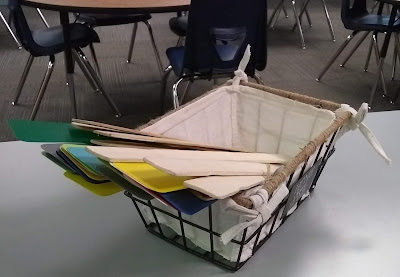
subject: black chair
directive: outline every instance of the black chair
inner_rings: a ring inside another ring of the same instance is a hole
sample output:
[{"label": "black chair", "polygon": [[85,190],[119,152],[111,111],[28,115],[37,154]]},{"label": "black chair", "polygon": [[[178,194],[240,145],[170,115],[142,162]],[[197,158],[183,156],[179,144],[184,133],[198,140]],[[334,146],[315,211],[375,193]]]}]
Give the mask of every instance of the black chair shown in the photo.
[{"label": "black chair", "polygon": [[[156,45],[152,29],[150,22],[151,16],[150,14],[107,14],[85,13],[79,13],[81,14],[76,14],[77,22],[82,23],[92,28],[96,27],[129,24],[134,23],[128,55],[127,63],[131,63],[132,54],[139,22],[143,22],[148,29],[153,48],[156,58],[159,69],[162,74],[163,67],[157,46]],[[89,45],[96,69],[101,77],[100,69],[94,48],[92,43]]]},{"label": "black chair", "polygon": [[[30,119],[34,121],[48,83],[52,73],[55,61],[55,55],[64,51],[65,49],[62,26],[57,26],[49,28],[31,31],[27,22],[19,1],[20,0],[10,0],[10,10],[13,15],[13,19],[17,35],[23,46],[30,54],[29,58],[24,70],[16,92],[15,98],[12,104],[16,105],[20,96],[23,87],[33,61],[35,57],[49,56],[49,61],[46,73],[38,94],[31,114]],[[74,48],[73,53],[76,61],[92,86],[100,91],[106,99],[109,104],[119,116],[120,114],[113,101],[104,90],[96,74],[84,55],[80,48],[85,47],[91,43],[99,42],[99,38],[97,34],[93,29],[81,24],[74,23],[69,25],[71,41],[71,46]],[[74,117],[77,117],[76,111],[75,92],[73,88],[73,77],[69,82]]]},{"label": "black chair", "polygon": [[[18,49],[22,49],[22,47],[21,45],[10,26],[12,21],[12,13],[10,12],[8,19],[9,20],[6,20],[2,12],[0,10],[0,17],[2,20],[5,26],[16,43],[18,47]],[[43,22],[46,26],[46,27],[50,27],[49,26],[47,22],[40,9],[36,8],[38,9],[36,9]],[[0,7],[4,6],[9,8],[10,2],[9,0],[0,0]]]},{"label": "black chair", "polygon": [[[354,0],[352,6],[350,0],[342,0],[341,17],[345,28],[354,31],[347,38],[320,73],[316,80],[320,81],[323,76],[333,63],[346,47],[353,38],[359,33],[364,31],[365,33],[352,49],[341,65],[342,67],[346,63],[351,56],[371,32],[373,33],[371,42],[375,50],[375,53],[377,57],[378,67],[377,79],[379,77],[381,83],[384,95],[387,95],[386,91],[385,80],[382,69],[384,59],[379,59],[379,50],[376,38],[378,33],[394,32],[395,33],[400,31],[400,21],[398,20],[394,21],[392,27],[389,23],[390,16],[382,15],[383,3],[380,4],[377,16],[370,13],[367,8],[366,0]],[[369,103],[371,108],[376,89],[375,84],[370,94]],[[365,72],[367,69],[369,58],[371,51],[369,51],[365,68]],[[385,46],[384,50],[386,53],[388,45]]]},{"label": "black chair", "polygon": [[[168,77],[172,70],[178,78],[173,85],[172,93],[174,108],[178,107],[183,101],[189,86],[194,79],[212,79],[232,77],[240,62],[247,45],[251,46],[251,57],[245,72],[259,82],[263,82],[255,71],[264,69],[266,65],[266,0],[254,0],[251,4],[238,0],[222,0],[218,1],[208,0],[192,0],[189,13],[185,46],[171,47],[166,52],[170,65],[166,69],[162,81],[161,96],[162,112],[164,112],[165,96],[165,90]],[[188,85],[179,101],[178,95],[178,86],[183,81],[188,81]]]}]

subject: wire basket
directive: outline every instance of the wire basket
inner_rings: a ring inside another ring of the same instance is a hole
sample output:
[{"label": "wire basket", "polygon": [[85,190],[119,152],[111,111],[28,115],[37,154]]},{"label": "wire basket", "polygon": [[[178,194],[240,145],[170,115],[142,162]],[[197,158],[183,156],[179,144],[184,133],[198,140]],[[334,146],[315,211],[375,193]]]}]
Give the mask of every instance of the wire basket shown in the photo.
[{"label": "wire basket", "polygon": [[[240,241],[233,239],[231,242],[239,246],[239,253],[236,262],[232,262],[225,259],[214,251],[214,240],[220,238],[221,234],[213,231],[213,212],[212,205],[208,207],[208,226],[201,226],[193,222],[183,219],[182,215],[180,211],[176,211],[176,215],[171,213],[153,205],[152,200],[144,201],[132,195],[129,191],[125,191],[125,195],[131,199],[144,224],[145,228],[154,235],[190,253],[228,270],[232,271],[236,271],[251,259],[248,259],[241,263],[241,258],[243,247],[250,243],[253,244],[252,252],[252,256],[257,252],[272,235],[288,218],[292,213],[288,212],[295,206],[296,210],[301,205],[306,198],[297,199],[298,195],[297,189],[302,189],[306,188],[309,194],[315,189],[317,181],[327,161],[336,149],[333,146],[334,135],[328,144],[321,145],[311,167],[306,172],[305,169],[308,163],[305,163],[300,174],[300,178],[292,184],[293,174],[289,177],[287,185],[290,190],[289,194],[274,211],[270,219],[259,227],[249,236],[247,236],[248,228],[244,230]],[[209,234],[210,252],[194,245],[185,235],[185,230],[184,223]],[[167,216],[179,221],[180,227],[180,235],[166,225],[159,223],[157,213],[161,213]],[[139,205],[144,205],[150,209],[155,222],[148,223],[145,218]],[[270,226],[267,236],[260,241],[261,230],[267,225],[271,225]],[[328,148],[324,156],[320,157],[321,152],[324,147]],[[280,223],[279,226],[275,226],[279,219]]]},{"label": "wire basket", "polygon": [[[222,115],[224,123],[232,118],[236,123],[243,119],[246,123],[246,116],[239,102],[242,98],[245,104],[248,99],[256,103],[270,109],[268,117],[274,116],[275,104],[293,114],[282,119],[297,121],[297,114],[301,115],[306,109],[311,117],[321,113],[320,118],[314,117],[314,125],[304,134],[298,134],[291,138],[286,134],[294,158],[266,181],[263,187],[271,198],[275,190],[280,186],[286,186],[289,193],[279,202],[269,218],[258,225],[243,229],[236,233],[229,243],[229,251],[235,254],[228,257],[221,249],[221,240],[223,235],[219,227],[219,221],[223,215],[217,201],[206,209],[197,217],[188,217],[177,210],[164,206],[153,200],[141,200],[128,191],[124,194],[132,200],[147,230],[153,234],[184,250],[229,270],[236,271],[244,265],[301,204],[315,188],[317,181],[329,158],[335,150],[336,137],[339,131],[348,121],[353,114],[347,111],[336,116],[333,112],[340,108],[340,104],[290,92],[241,81],[240,85],[224,86],[218,88],[166,115],[147,124],[139,129],[174,137],[170,130],[179,130],[174,124],[196,127],[197,122],[191,122],[192,118],[196,116],[202,120],[209,117],[206,112],[215,112]],[[252,202],[242,192],[230,197],[237,204],[248,209],[253,209]],[[179,138],[196,141],[198,137],[185,129],[184,136]],[[193,232],[202,232],[202,243],[193,239]],[[303,138],[299,145],[292,142],[298,139],[297,135]],[[216,118],[212,116],[206,124],[213,124]],[[249,152],[258,152],[260,149],[248,149]],[[229,115],[220,112],[221,109],[228,111]],[[237,130],[233,130],[231,134],[241,134]],[[241,216],[239,223],[247,222]],[[319,125],[318,129],[314,128],[317,121]],[[202,117],[198,116],[203,111]]]}]

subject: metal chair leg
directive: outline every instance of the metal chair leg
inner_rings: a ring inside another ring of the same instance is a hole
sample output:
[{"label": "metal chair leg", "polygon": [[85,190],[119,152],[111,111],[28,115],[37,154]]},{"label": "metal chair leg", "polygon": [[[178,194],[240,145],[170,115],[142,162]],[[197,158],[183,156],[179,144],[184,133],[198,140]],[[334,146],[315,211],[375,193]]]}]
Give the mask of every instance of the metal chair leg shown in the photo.
[{"label": "metal chair leg", "polygon": [[[396,32],[396,34],[394,34],[395,40],[395,46],[398,58],[400,59],[400,41],[399,36]],[[393,98],[391,100],[390,98],[390,103],[393,104],[396,102],[399,97],[400,93],[400,90],[397,90],[397,91]]]},{"label": "metal chair leg", "polygon": [[176,47],[183,46],[184,37],[179,37],[177,42]]},{"label": "metal chair leg", "polygon": [[328,11],[325,0],[322,0],[323,7],[327,21],[331,36],[333,42],[335,42],[336,41],[334,32],[332,24]]},{"label": "metal chair leg", "polygon": [[[302,20],[303,14],[307,11],[307,7],[310,1],[311,0],[307,0],[305,4],[303,5],[299,15],[300,23]],[[292,28],[292,31],[294,31],[298,25],[297,26],[297,21]]]},{"label": "metal chair leg", "polygon": [[295,8],[296,1],[294,0],[292,0],[292,7],[294,14],[297,26],[298,26],[301,42],[302,48],[305,49],[306,47],[305,43],[304,38],[303,32],[299,17],[297,16],[296,7]]},{"label": "metal chair leg", "polygon": [[179,77],[174,83],[172,89],[172,93],[173,103],[174,109],[177,109],[180,105],[179,97],[178,92],[178,88],[180,84],[184,79],[185,78]]},{"label": "metal chair leg", "polygon": [[375,1],[375,2],[372,8],[371,7],[371,12],[372,14],[377,6],[378,6],[379,2],[380,1]]},{"label": "metal chair leg", "polygon": [[[193,82],[192,78],[191,80],[190,78],[186,83],[186,85],[181,97],[180,101],[179,102],[181,106],[184,103],[188,93]],[[216,80],[215,78],[214,80]]]},{"label": "metal chair leg", "polygon": [[139,23],[134,23],[133,29],[132,33],[131,38],[129,49],[127,61],[127,63],[131,63],[131,60],[134,46],[137,32],[138,24]]},{"label": "metal chair leg", "polygon": [[[306,5],[304,5],[304,4],[303,0],[301,1],[303,6],[305,6],[304,11],[305,10],[306,17],[310,27],[312,27],[312,23],[310,15]],[[300,20],[301,22],[301,17]]]},{"label": "metal chair leg", "polygon": [[83,73],[85,77],[91,86],[94,91],[99,92],[100,92],[99,89],[96,84],[94,80],[86,68],[83,63],[79,63],[79,62],[75,60],[80,59],[82,59],[80,55],[73,55],[73,60],[78,63],[78,65]]},{"label": "metal chair leg", "polygon": [[160,76],[164,75],[163,74],[163,67],[160,55],[155,41],[151,25],[149,21],[145,21],[144,23],[145,23],[148,29],[149,33],[153,48],[157,61],[160,73]]},{"label": "metal chair leg", "polygon": [[104,88],[103,84],[99,77],[84,54],[82,50],[78,48],[78,49],[72,51],[72,53],[76,58],[75,60],[79,63],[81,63],[80,67],[82,68],[86,68],[88,72],[91,76],[95,84],[98,88],[100,92],[104,97],[107,102],[114,112],[116,117],[120,117],[122,115],[121,114],[118,109],[114,102],[110,96]]},{"label": "metal chair leg", "polygon": [[267,28],[271,28],[271,25],[274,20],[274,19],[277,14],[277,13],[280,9],[283,4],[284,0],[281,0],[276,7],[272,14],[270,18],[270,20],[267,25]]},{"label": "metal chair leg", "polygon": [[72,73],[67,73],[67,79],[68,87],[70,95],[71,106],[72,110],[72,114],[73,118],[78,118],[77,110],[76,97],[74,82],[74,74]]},{"label": "metal chair leg", "polygon": [[[381,75],[385,58],[386,57],[380,57],[379,60],[378,68],[377,72],[377,76],[371,91],[369,101],[368,100],[369,107],[372,107],[373,100],[375,96],[379,82],[379,81],[381,78],[380,74]],[[384,85],[384,83],[381,84]]]},{"label": "metal chair leg", "polygon": [[371,55],[373,47],[374,41],[374,34],[371,38],[371,39],[368,52],[365,63],[364,68],[364,72],[368,72],[368,69]]},{"label": "metal chair leg", "polygon": [[288,18],[288,14],[286,9],[284,5],[282,5],[282,10],[284,14],[285,18]]},{"label": "metal chair leg", "polygon": [[13,38],[17,44],[18,45],[18,49],[22,49],[22,47],[19,41],[15,35],[11,28],[7,22],[7,21],[1,12],[0,10],[0,16],[3,21],[4,24]]},{"label": "metal chair leg", "polygon": [[[379,59],[380,55],[379,48],[376,37],[376,35],[373,35],[373,39],[374,45],[375,54],[377,65],[379,65]],[[379,72],[376,74],[380,74],[380,78],[381,83],[384,97],[388,96],[387,95],[387,92],[385,80],[383,72],[383,70],[382,69],[380,73]]]},{"label": "metal chair leg", "polygon": [[359,31],[353,31],[353,33],[348,36],[344,42],[339,48],[335,54],[332,57],[328,63],[322,70],[316,79],[318,81],[320,81],[323,76],[333,63],[342,52],[348,44],[358,32]]},{"label": "metal chair leg", "polygon": [[282,10],[283,5],[282,5],[277,12],[270,26],[269,27],[269,28],[274,29],[274,28],[276,24],[278,19],[279,19],[280,15],[280,14]]},{"label": "metal chair leg", "polygon": [[90,43],[89,46],[90,50],[93,60],[96,71],[98,75],[101,80],[103,79],[102,76],[100,68],[97,57],[93,43]]},{"label": "metal chair leg", "polygon": [[260,75],[256,72],[255,72],[253,77],[256,81],[258,84],[264,85],[264,82]]},{"label": "metal chair leg", "polygon": [[168,78],[170,74],[172,71],[172,67],[170,64],[164,71],[164,73],[161,81],[160,100],[160,113],[161,115],[165,113],[165,103],[166,93],[166,89]]},{"label": "metal chair leg", "polygon": [[395,45],[393,54],[392,69],[391,80],[394,80],[396,71],[397,61],[398,51],[397,53],[397,48]]},{"label": "metal chair leg", "polygon": [[363,36],[361,37],[353,48],[340,65],[340,67],[344,67],[347,62],[354,53],[364,41],[366,38],[370,33],[371,32],[365,32]]},{"label": "metal chair leg", "polygon": [[46,72],[38,94],[30,117],[30,120],[34,120],[36,116],[37,112],[39,108],[44,94],[47,87],[48,83],[53,71],[55,61],[55,57],[52,55],[50,57]]},{"label": "metal chair leg", "polygon": [[12,102],[12,105],[17,105],[17,103],[21,94],[21,93],[27,77],[29,73],[34,57],[33,55],[30,55],[27,62],[22,75],[20,81],[18,85],[14,99]]},{"label": "metal chair leg", "polygon": [[40,9],[38,8],[36,9],[41,19],[47,28],[48,28],[50,27],[47,21],[43,15]]}]

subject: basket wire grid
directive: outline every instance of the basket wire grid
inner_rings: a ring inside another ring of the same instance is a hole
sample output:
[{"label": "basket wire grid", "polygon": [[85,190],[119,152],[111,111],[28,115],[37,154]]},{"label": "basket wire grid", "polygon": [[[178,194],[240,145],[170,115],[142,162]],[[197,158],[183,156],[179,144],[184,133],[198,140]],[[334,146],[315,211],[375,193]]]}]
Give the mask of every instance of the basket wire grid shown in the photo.
[{"label": "basket wire grid", "polygon": [[[258,228],[246,239],[248,228],[244,229],[242,236],[240,241],[234,239],[230,242],[240,246],[238,256],[236,262],[232,262],[225,259],[214,251],[214,238],[220,238],[221,234],[214,231],[212,220],[213,216],[212,205],[208,207],[208,226],[204,227],[183,218],[181,212],[177,210],[177,216],[153,205],[150,200],[146,201],[140,199],[131,194],[128,190],[123,193],[131,199],[145,226],[149,232],[166,241],[190,253],[202,258],[230,271],[236,271],[242,267],[250,258],[240,263],[243,247],[246,245],[256,236],[255,240],[253,244],[252,257],[272,235],[275,232],[274,227],[279,216],[281,216],[282,221],[280,226],[283,225],[290,215],[285,207],[296,183],[301,181],[304,174],[310,171],[316,171],[314,178],[310,179],[308,186],[310,194],[314,190],[318,179],[328,160],[335,150],[333,143],[338,130],[332,136],[328,144],[324,144],[320,145],[315,159],[310,169],[305,172],[309,159],[304,164],[301,170],[298,180],[292,184],[293,172],[290,176],[287,183],[289,190],[289,194],[278,206],[274,211],[268,221],[264,223]],[[192,243],[185,235],[184,223],[208,233],[209,237],[210,251],[204,250]],[[155,211],[173,218],[179,221],[181,234],[179,235],[170,228],[162,224],[160,224]],[[146,206],[150,209],[155,222],[147,223],[138,204]],[[272,224],[267,235],[263,240],[259,241],[262,228],[272,220]],[[322,158],[320,155],[324,146],[328,148]],[[297,201],[297,209],[306,198]],[[279,214],[282,208],[285,214]]]}]

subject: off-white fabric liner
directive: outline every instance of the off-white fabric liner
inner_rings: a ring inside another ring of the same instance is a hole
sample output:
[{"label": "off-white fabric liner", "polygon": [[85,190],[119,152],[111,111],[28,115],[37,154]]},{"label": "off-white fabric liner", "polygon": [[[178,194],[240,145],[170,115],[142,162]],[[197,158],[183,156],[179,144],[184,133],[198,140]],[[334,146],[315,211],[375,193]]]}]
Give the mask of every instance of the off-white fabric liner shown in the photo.
[{"label": "off-white fabric liner", "polygon": [[143,129],[143,131],[159,134],[174,138],[187,140],[195,142],[233,148],[243,149],[248,152],[260,152],[272,154],[282,154],[294,157],[303,147],[331,124],[335,117],[334,113],[330,111],[313,107],[309,105],[244,86],[239,86],[239,91],[233,90],[231,86],[225,86],[217,89],[212,93],[156,122],[152,125]]},{"label": "off-white fabric liner", "polygon": [[[259,152],[273,154],[281,154],[293,157],[298,154],[305,145],[328,127],[333,121],[336,116],[333,112],[321,109],[305,104],[248,87],[239,85],[220,87],[206,96],[143,129],[144,131],[184,140],[232,148],[238,148],[250,152]],[[213,222],[214,230],[222,234],[247,222],[256,221],[248,227],[247,238],[259,227],[262,222],[267,222],[260,235],[259,242],[267,236],[272,225],[272,220],[264,218],[260,221],[256,220],[255,214],[261,214],[256,210],[249,210],[244,208],[227,198],[213,204]],[[198,246],[206,250],[210,250],[209,234],[185,224],[185,236]],[[236,261],[239,250],[239,246],[231,242],[225,244],[215,237],[214,242],[215,251],[230,261]],[[206,209],[191,216],[183,215],[185,219],[208,228],[208,210]],[[180,235],[180,228],[179,221],[157,212],[159,222],[170,227]],[[252,254],[254,240],[243,247],[241,261],[247,260]],[[256,187],[245,192],[247,196],[258,195],[260,188]],[[152,214],[147,207],[143,207],[147,220],[154,222]],[[292,179],[292,184],[297,180],[303,165],[300,165],[296,170]],[[311,167],[315,158],[315,153],[308,161],[306,169]],[[234,235],[235,240],[240,240],[242,235],[241,231],[235,235],[231,232],[227,235]],[[279,227],[281,220],[280,216],[274,226],[274,231]],[[280,187],[283,191],[279,197],[285,194],[283,186],[287,186],[285,181]],[[164,205],[153,200],[155,205],[165,209]],[[267,203],[263,203],[263,209],[272,209],[267,205],[271,199]],[[326,147],[321,150],[320,158],[325,154]],[[170,212],[177,212],[172,209],[166,208]]]}]

